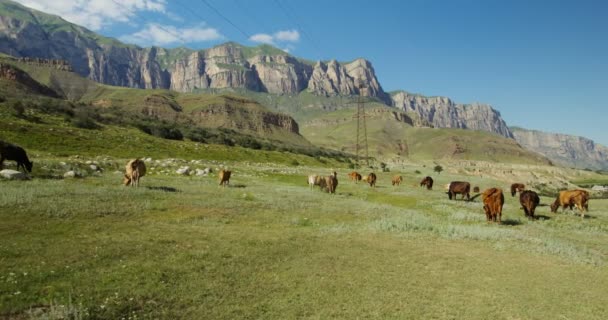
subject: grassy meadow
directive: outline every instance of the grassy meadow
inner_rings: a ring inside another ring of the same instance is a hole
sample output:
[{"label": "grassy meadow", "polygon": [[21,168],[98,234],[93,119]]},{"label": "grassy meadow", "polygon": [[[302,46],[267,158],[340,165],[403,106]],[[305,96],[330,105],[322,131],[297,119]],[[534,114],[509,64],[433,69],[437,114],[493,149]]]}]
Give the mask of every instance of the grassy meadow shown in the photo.
[{"label": "grassy meadow", "polygon": [[[380,173],[377,189],[347,181],[347,169],[337,168],[340,182],[335,196],[307,187],[306,176],[311,173],[328,174],[328,167],[212,160],[176,161],[161,172],[162,161],[149,161],[150,174],[142,178],[140,189],[120,186],[122,159],[108,158],[98,163],[106,171],[77,179],[54,179],[51,173],[66,167],[82,167],[86,157],[38,159],[35,173],[42,177],[25,182],[0,180],[0,318],[35,319],[264,319],[325,318],[436,319],[605,319],[608,314],[608,245],[608,200],[591,200],[587,219],[568,212],[555,214],[549,213],[550,198],[543,198],[535,221],[526,221],[516,199],[507,194],[502,225],[486,224],[479,196],[471,202],[448,200],[442,185],[452,180],[468,180],[481,187],[498,186],[508,189],[504,182],[449,173],[433,174],[429,168],[420,166],[403,167],[399,172]],[[234,171],[230,188],[218,188],[215,174],[208,176],[178,176],[167,172],[187,163],[195,168],[228,166]],[[417,182],[428,173],[436,179],[432,192],[417,186]],[[397,187],[390,186],[390,176],[401,173],[405,182]]]}]

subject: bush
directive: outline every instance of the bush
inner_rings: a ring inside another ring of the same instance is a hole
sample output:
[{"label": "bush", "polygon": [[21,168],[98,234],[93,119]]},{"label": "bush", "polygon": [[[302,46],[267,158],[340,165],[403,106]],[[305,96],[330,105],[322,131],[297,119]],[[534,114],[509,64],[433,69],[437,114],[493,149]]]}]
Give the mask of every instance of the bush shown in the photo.
[{"label": "bush", "polygon": [[443,171],[443,167],[439,165],[437,165],[434,167],[434,171],[438,173],[439,174]]},{"label": "bush", "polygon": [[301,164],[296,160],[295,159],[291,161],[291,165],[295,166],[299,166]]},{"label": "bush", "polygon": [[25,117],[24,116],[25,111],[25,107],[21,101],[20,100],[16,100],[9,104],[9,106],[13,109],[13,113],[16,117],[21,118]]},{"label": "bush", "polygon": [[421,171],[419,170],[415,170],[415,174],[421,174]]},{"label": "bush", "polygon": [[81,109],[76,112],[70,122],[74,126],[78,128],[87,129],[96,129],[100,127],[97,124],[93,119],[94,114],[93,116],[89,110]]}]

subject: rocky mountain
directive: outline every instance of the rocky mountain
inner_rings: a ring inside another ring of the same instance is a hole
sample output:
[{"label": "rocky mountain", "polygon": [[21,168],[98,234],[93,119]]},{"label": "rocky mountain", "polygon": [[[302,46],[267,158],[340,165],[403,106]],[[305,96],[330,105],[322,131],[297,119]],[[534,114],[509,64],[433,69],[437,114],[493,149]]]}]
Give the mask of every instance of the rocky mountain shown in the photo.
[{"label": "rocky mountain", "polygon": [[[36,96],[44,96],[62,100],[69,99],[72,103],[77,102],[86,107],[90,106],[108,110],[113,109],[120,109],[125,119],[141,117],[149,120],[169,122],[186,126],[216,129],[226,129],[265,140],[279,142],[294,146],[310,146],[309,142],[299,134],[299,124],[288,115],[271,111],[254,100],[227,94],[216,95],[179,93],[168,90],[145,90],[107,86],[85,79],[70,71],[70,67],[58,60],[26,59],[0,55],[0,102],[25,97],[30,100],[36,100]],[[127,123],[136,121],[122,120]]]},{"label": "rocky mountain", "polygon": [[592,140],[582,137],[570,135],[544,132],[540,131],[523,129],[513,127],[511,130],[517,142],[526,149],[535,151],[545,156],[558,164],[569,167],[599,170],[608,170],[608,148],[602,145],[596,144]]},{"label": "rocky mountain", "polygon": [[444,97],[427,97],[402,91],[398,91],[391,94],[393,106],[406,112],[414,114],[434,127],[447,128],[457,128],[487,131],[497,133],[508,138],[513,138],[513,134],[502,118],[499,112],[488,105],[484,104],[456,104],[450,98]]},{"label": "rocky mountain", "polygon": [[308,61],[294,57],[283,51],[267,45],[252,48],[230,42],[205,50],[149,48],[142,48],[98,35],[82,27],[70,23],[58,17],[30,9],[8,0],[0,0],[0,51],[16,57],[32,57],[48,59],[63,59],[69,62],[77,73],[92,80],[105,84],[138,88],[161,88],[184,92],[208,88],[243,88],[255,91],[276,94],[295,94],[304,90],[323,95],[334,95],[357,94],[359,83],[367,88],[366,95],[379,98],[386,102],[390,102],[380,85],[370,62],[362,59],[347,63],[332,61],[327,64],[320,62],[315,66]]}]

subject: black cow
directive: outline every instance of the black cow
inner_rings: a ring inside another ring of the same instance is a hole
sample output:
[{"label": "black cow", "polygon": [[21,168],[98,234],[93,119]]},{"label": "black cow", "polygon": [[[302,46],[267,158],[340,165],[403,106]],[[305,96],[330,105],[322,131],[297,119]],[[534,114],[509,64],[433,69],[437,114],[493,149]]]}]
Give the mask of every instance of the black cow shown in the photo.
[{"label": "black cow", "polygon": [[12,160],[17,162],[17,169],[23,168],[24,171],[31,172],[33,164],[28,158],[26,153],[24,149],[18,146],[2,141],[0,141],[0,169],[2,169],[4,160]]}]

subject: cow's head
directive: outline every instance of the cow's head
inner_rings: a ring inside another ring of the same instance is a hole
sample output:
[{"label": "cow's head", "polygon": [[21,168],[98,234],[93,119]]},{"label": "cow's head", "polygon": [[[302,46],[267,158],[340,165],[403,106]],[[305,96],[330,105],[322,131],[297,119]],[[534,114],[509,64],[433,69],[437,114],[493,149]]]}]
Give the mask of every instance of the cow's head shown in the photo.
[{"label": "cow's head", "polygon": [[31,173],[33,166],[33,162],[29,161],[26,161],[25,163],[25,167],[27,171]]},{"label": "cow's head", "polygon": [[552,213],[556,213],[557,211],[557,207],[558,209],[559,205],[557,201],[555,202],[550,205],[551,211]]}]

